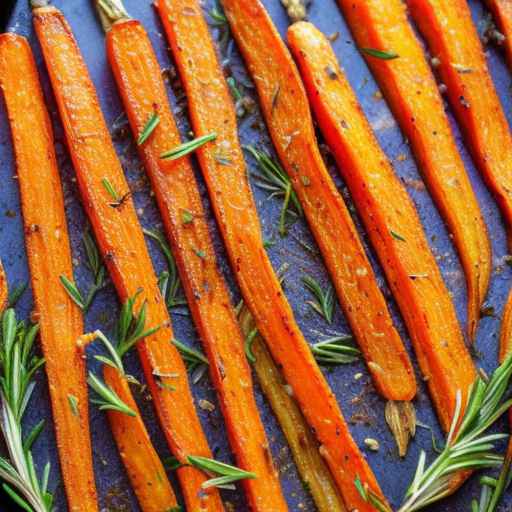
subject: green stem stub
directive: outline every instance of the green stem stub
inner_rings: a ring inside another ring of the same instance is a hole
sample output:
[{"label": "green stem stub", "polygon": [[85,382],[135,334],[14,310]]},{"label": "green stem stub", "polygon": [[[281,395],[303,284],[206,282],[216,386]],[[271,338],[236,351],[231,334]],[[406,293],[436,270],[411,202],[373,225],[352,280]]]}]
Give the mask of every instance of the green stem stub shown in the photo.
[{"label": "green stem stub", "polygon": [[109,31],[114,23],[125,20],[131,19],[123,4],[122,0],[95,0],[95,3],[101,23],[105,32]]}]

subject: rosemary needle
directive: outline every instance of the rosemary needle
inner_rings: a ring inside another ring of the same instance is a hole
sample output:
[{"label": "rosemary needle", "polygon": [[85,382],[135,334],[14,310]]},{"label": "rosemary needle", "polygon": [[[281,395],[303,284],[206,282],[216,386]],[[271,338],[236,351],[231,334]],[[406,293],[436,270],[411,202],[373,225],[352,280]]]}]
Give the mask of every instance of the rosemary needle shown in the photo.
[{"label": "rosemary needle", "polygon": [[384,60],[392,60],[398,58],[399,56],[397,53],[388,51],[384,51],[372,48],[360,48],[362,52],[373,57],[375,57]]},{"label": "rosemary needle", "polygon": [[179,145],[172,149],[162,153],[160,156],[161,159],[168,160],[175,160],[180,158],[196,150],[208,142],[215,140],[217,137],[217,133],[210,133],[212,134],[205,135]]},{"label": "rosemary needle", "polygon": [[147,122],[144,128],[139,136],[137,140],[137,145],[143,145],[148,139],[160,122],[160,117],[155,111],[150,117]]}]

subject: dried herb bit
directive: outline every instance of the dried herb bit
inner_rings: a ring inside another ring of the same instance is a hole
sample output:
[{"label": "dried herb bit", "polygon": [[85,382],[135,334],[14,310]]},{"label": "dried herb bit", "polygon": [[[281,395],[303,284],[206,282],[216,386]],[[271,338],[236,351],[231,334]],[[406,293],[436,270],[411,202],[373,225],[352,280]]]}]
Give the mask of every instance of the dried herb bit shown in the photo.
[{"label": "dried herb bit", "polygon": [[461,418],[462,403],[461,392],[457,393],[456,405],[452,422],[444,448],[430,466],[426,467],[426,452],[421,453],[414,478],[406,493],[404,503],[398,512],[413,512],[440,500],[449,494],[451,478],[456,471],[500,467],[504,459],[494,452],[494,443],[509,436],[503,433],[487,434],[488,429],[512,406],[512,399],[504,399],[505,394],[508,389],[512,372],[512,353],[494,372],[487,381],[479,375],[470,389],[465,412]]},{"label": "dried herb bit", "polygon": [[145,143],[156,128],[160,122],[160,117],[155,111],[150,117],[147,122],[144,128],[139,136],[137,140],[137,145],[141,145]]},{"label": "dried herb bit", "polygon": [[335,68],[330,65],[327,65],[325,69],[327,76],[332,80],[336,80],[338,77],[338,75],[335,69]]},{"label": "dried herb bit", "polygon": [[93,282],[85,296],[81,293],[75,283],[62,274],[59,278],[61,283],[72,300],[85,313],[88,311],[96,296],[106,285],[106,270],[101,258],[99,252],[90,232],[87,229],[82,236],[82,241],[86,257],[86,265],[93,277]]},{"label": "dried herb bit", "polygon": [[98,396],[98,398],[91,399],[91,403],[97,404],[100,410],[111,410],[126,414],[129,416],[135,417],[136,413],[128,406],[124,403],[114,390],[99,379],[94,373],[90,372],[87,381],[90,387],[95,391]]},{"label": "dried herb bit", "polygon": [[201,352],[190,347],[176,339],[172,339],[171,342],[178,350],[186,365],[188,371],[192,373],[192,382],[195,384],[201,380],[209,365],[209,361]]},{"label": "dried herb bit", "polygon": [[397,53],[388,51],[384,51],[372,48],[361,48],[361,51],[370,56],[384,60],[392,60],[398,58],[399,56]]},{"label": "dried herb bit", "polygon": [[168,151],[164,152],[160,156],[160,158],[166,160],[175,160],[183,157],[193,152],[199,148],[207,143],[216,139],[218,134],[213,133],[198,137],[190,141],[184,143]]},{"label": "dried herb bit", "polygon": [[286,9],[287,9],[287,13],[290,18],[292,22],[296,22],[301,21],[306,19],[307,15],[307,7],[311,0],[281,0],[281,2]]},{"label": "dried herb bit", "polygon": [[365,501],[371,505],[379,512],[391,512],[391,510],[381,499],[381,498],[368,488],[368,485],[360,480],[359,476],[357,476],[354,482],[355,487],[361,496]]},{"label": "dried herb bit", "polygon": [[305,276],[302,280],[307,289],[312,293],[315,298],[315,301],[307,301],[308,304],[331,325],[334,312],[334,308],[335,304],[334,299],[334,290],[331,284],[328,286],[327,290],[323,290],[318,282],[313,278],[309,276]]},{"label": "dried herb bit", "polygon": [[180,294],[181,284],[178,273],[176,264],[170,248],[165,239],[164,235],[160,232],[144,229],[144,234],[156,241],[160,249],[163,254],[167,264],[167,270],[162,272],[159,276],[158,281],[161,293],[165,300],[168,309],[187,305],[185,298]]},{"label": "dried herb bit", "polygon": [[411,439],[414,438],[416,431],[416,414],[414,406],[410,401],[393,401],[391,400],[386,403],[385,410],[385,419],[395,439],[400,457],[406,457],[408,446]]},{"label": "dried herb bit", "polygon": [[273,160],[266,152],[259,150],[252,146],[246,146],[244,147],[258,163],[259,172],[253,174],[256,180],[256,185],[263,190],[270,192],[269,198],[276,197],[283,198],[283,204],[281,210],[279,224],[279,232],[282,237],[287,236],[288,228],[286,222],[287,215],[302,216],[303,212],[297,196],[293,189],[290,178],[278,163]]},{"label": "dried herb bit", "polygon": [[218,151],[214,154],[214,158],[216,162],[220,165],[226,166],[230,166],[234,164],[233,163],[226,155],[219,151]]},{"label": "dried herb bit", "polygon": [[472,501],[472,512],[495,512],[503,495],[512,482],[512,443],[509,442],[509,446],[505,455],[504,461],[499,475],[497,479],[486,476],[484,476],[479,480],[482,487],[481,493],[479,501],[475,500]]},{"label": "dried herb bit", "polygon": [[281,85],[280,84],[276,84],[275,88],[272,95],[271,106],[271,111],[274,112],[274,111],[277,106],[281,89]]},{"label": "dried herb bit", "polygon": [[79,416],[78,404],[78,400],[76,396],[69,394],[68,395],[68,402],[72,411],[73,415],[77,417]]},{"label": "dried herb bit", "polygon": [[47,491],[50,471],[50,462],[45,465],[41,478],[38,477],[31,450],[33,444],[43,429],[44,422],[39,422],[24,439],[22,428],[22,421],[35,386],[34,375],[44,363],[43,359],[33,355],[33,348],[38,329],[37,325],[27,325],[23,322],[17,322],[15,311],[9,307],[1,317],[0,340],[0,398],[1,404],[0,425],[9,458],[0,457],[0,478],[5,482],[2,486],[6,493],[25,511],[49,512],[53,511],[53,495]]},{"label": "dried herb bit", "polygon": [[406,242],[406,240],[403,236],[396,232],[392,230],[390,230],[390,233],[392,237],[399,241]]},{"label": "dried herb bit", "polygon": [[192,223],[194,219],[194,215],[189,211],[187,210],[183,210],[182,213],[182,223],[185,225],[191,224]]},{"label": "dried herb bit", "polygon": [[209,458],[198,456],[188,456],[187,459],[189,465],[193,466],[203,471],[209,475],[219,475],[216,477],[208,480],[202,483],[201,488],[206,489],[212,487],[233,490],[236,488],[231,483],[245,479],[256,479],[256,474],[238,468]]},{"label": "dried herb bit", "polygon": [[325,365],[332,365],[349,364],[358,360],[361,354],[359,350],[351,345],[347,345],[346,342],[352,340],[352,336],[348,335],[341,335],[332,337],[317,343],[311,347],[312,352],[318,363]]},{"label": "dried herb bit", "polygon": [[194,253],[195,253],[199,258],[204,260],[206,258],[206,254],[205,251],[202,250],[197,248],[193,248]]}]

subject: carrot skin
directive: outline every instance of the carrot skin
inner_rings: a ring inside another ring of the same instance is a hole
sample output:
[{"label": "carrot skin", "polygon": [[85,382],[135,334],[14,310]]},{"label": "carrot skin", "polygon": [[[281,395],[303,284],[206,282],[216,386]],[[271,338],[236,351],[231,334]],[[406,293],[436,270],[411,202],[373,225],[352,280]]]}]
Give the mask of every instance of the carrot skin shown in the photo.
[{"label": "carrot skin", "polygon": [[428,376],[428,385],[441,421],[446,429],[450,425],[458,390],[467,391],[475,378],[475,370],[458,325],[454,308],[434,258],[430,250],[419,219],[412,203],[372,132],[325,36],[309,23],[299,23],[291,26],[288,32],[289,43],[301,70],[310,99],[321,129],[337,160],[339,169],[350,190],[385,272],[410,333],[423,373]]},{"label": "carrot skin", "polygon": [[512,0],[486,0],[485,2],[491,11],[498,28],[505,37],[504,41],[502,43],[505,54],[509,67],[512,68]]},{"label": "carrot skin", "polygon": [[260,1],[223,0],[222,4],[233,34],[238,43],[258,91],[261,107],[275,147],[282,163],[291,179],[330,274],[345,315],[360,346],[377,389],[383,397],[389,400],[410,400],[416,395],[416,381],[410,360],[393,322],[385,301],[350,214],[327,169],[319,152],[307,96],[297,69],[289,52]]},{"label": "carrot skin", "polygon": [[120,455],[130,480],[133,489],[143,512],[160,512],[169,510],[177,505],[176,497],[167,477],[163,464],[152,443],[137,406],[125,376],[120,373],[118,369],[105,365],[103,369],[104,380],[117,394],[122,401],[136,413],[134,417],[115,411],[107,411],[108,420]]},{"label": "carrot skin", "polygon": [[438,87],[423,50],[408,20],[404,4],[399,0],[365,0],[355,3],[348,0],[338,0],[359,48],[385,49],[399,55],[397,59],[385,60],[363,54],[405,136],[408,140],[428,189],[451,234],[466,276],[468,303],[467,331],[470,341],[474,339],[480,315],[480,310],[487,293],[492,266],[491,249],[486,227],[479,205],[455,142]]},{"label": "carrot skin", "polygon": [[[257,478],[242,481],[252,511],[284,511],[289,509],[282,493],[254,396],[251,373],[244,350],[244,339],[237,321],[226,284],[219,270],[194,172],[188,157],[173,161],[160,159],[162,152],[181,144],[180,135],[171,112],[159,65],[146,32],[139,22],[132,20],[115,23],[107,35],[107,54],[136,140],[140,136],[148,119],[156,111],[160,119],[159,124],[146,142],[138,148],[151,181],[176,261],[192,315],[210,363],[211,374],[225,418],[229,439],[239,467],[257,474]],[[192,215],[192,220],[184,220],[184,211]],[[197,257],[197,249],[207,255],[203,258]]]},{"label": "carrot skin", "polygon": [[[45,360],[60,463],[69,509],[73,511],[93,512],[98,510],[93,468],[88,415],[88,404],[85,362],[75,343],[84,330],[81,311],[69,297],[59,280],[60,274],[72,279],[73,269],[64,206],[63,196],[54,148],[53,133],[33,56],[26,39],[14,34],[2,34],[0,38],[0,84],[7,108],[15,153],[25,233],[26,245],[36,312],[40,326],[40,339]],[[70,407],[70,397],[76,399],[76,412]],[[2,305],[6,295],[2,294]]]},{"label": "carrot skin", "polygon": [[[158,287],[153,267],[129,192],[128,185],[114,148],[91,80],[71,30],[61,12],[52,7],[34,9],[34,23],[63,123],[68,145],[77,175],[77,180],[86,212],[91,222],[99,248],[121,300],[126,300],[141,290],[137,302],[147,301],[147,326],[161,326],[158,331],[137,344],[143,370],[158,415],[172,453],[184,464],[188,455],[212,456],[197,416],[188,382],[186,368],[177,350],[170,342],[173,337],[169,314]],[[194,467],[182,467],[177,472],[187,506],[191,510],[222,511],[224,509],[217,489],[202,490],[201,485],[208,477]],[[106,177],[119,197],[124,198],[121,205],[113,205],[111,196],[102,183]]]},{"label": "carrot skin", "polygon": [[257,211],[247,178],[244,158],[238,141],[236,116],[228,87],[218,62],[214,46],[197,0],[158,0],[156,5],[165,28],[187,95],[192,124],[196,136],[217,133],[217,140],[200,148],[197,153],[218,223],[245,302],[255,318],[259,331],[265,339],[278,365],[282,367],[285,379],[291,387],[309,424],[313,428],[321,445],[320,450],[326,460],[348,508],[356,508],[361,512],[371,511],[372,507],[361,498],[353,483],[357,475],[371,490],[384,499],[372,471],[353,440],[334,396],[313,357],[307,343],[299,329],[264,248]]},{"label": "carrot skin", "polygon": [[510,246],[512,229],[512,135],[489,72],[482,46],[472,20],[471,13],[465,0],[408,0],[407,4],[411,15],[425,39],[432,55],[438,57],[440,61],[438,69],[441,79],[447,85],[447,96],[474,160],[489,188],[493,193],[501,209],[508,232]]}]

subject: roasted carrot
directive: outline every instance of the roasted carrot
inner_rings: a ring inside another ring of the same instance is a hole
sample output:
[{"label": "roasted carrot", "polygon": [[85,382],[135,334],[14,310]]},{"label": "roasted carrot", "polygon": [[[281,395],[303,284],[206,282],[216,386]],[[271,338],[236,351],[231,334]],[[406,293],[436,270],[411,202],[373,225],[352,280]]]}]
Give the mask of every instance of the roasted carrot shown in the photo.
[{"label": "roasted carrot", "polygon": [[[6,276],[2,262],[0,260],[0,313],[4,311],[8,305],[9,299],[9,293]],[[0,82],[0,88],[1,86],[1,80]]]},{"label": "roasted carrot", "polygon": [[[186,463],[188,455],[212,456],[194,408],[185,366],[177,350],[170,342],[173,337],[169,315],[158,287],[156,278],[123,171],[116,154],[91,80],[71,30],[61,12],[53,7],[34,8],[34,23],[56,99],[86,212],[90,220],[102,255],[122,302],[140,291],[137,301],[146,301],[148,325],[161,327],[157,332],[137,344],[146,380],[165,435],[172,452],[180,462]],[[208,477],[194,467],[184,466],[177,471],[187,506],[190,510],[222,510],[223,506],[217,489],[202,490],[201,485]]]},{"label": "roasted carrot", "polygon": [[474,159],[489,187],[494,194],[501,209],[509,235],[509,244],[511,243],[512,223],[512,135],[488,70],[484,53],[477,31],[473,24],[469,8],[465,0],[407,0],[410,12],[426,41],[432,56],[439,60],[438,70],[441,78],[447,87],[447,95]]},{"label": "roasted carrot", "polygon": [[116,392],[120,399],[136,413],[134,417],[115,411],[108,411],[107,414],[110,426],[120,455],[130,480],[133,489],[143,512],[159,512],[171,510],[177,506],[176,497],[167,477],[166,472],[161,460],[152,443],[137,406],[125,376],[121,374],[117,368],[105,365],[103,369],[103,375],[106,383]]},{"label": "roasted carrot", "polygon": [[[407,18],[405,5],[399,0],[365,0],[355,3],[348,0],[338,0],[359,47],[367,50],[362,52],[405,136],[408,140],[426,184],[451,234],[466,276],[468,301],[467,331],[470,339],[474,339],[480,315],[480,310],[487,292],[491,269],[491,250],[486,227],[476,198],[454,139],[437,85],[422,48]],[[370,54],[367,49],[384,50],[398,58],[382,59]]]},{"label": "roasted carrot", "polygon": [[422,371],[427,378],[429,389],[443,426],[448,429],[452,419],[457,391],[467,392],[475,377],[474,367],[459,328],[454,308],[433,255],[430,250],[419,219],[411,200],[379,145],[325,36],[311,24],[302,22],[291,26],[288,32],[289,43],[300,68],[319,126],[332,150],[380,260],[410,333]]},{"label": "roasted carrot", "polygon": [[416,381],[410,360],[392,320],[385,301],[350,214],[327,169],[319,152],[307,96],[293,59],[260,1],[222,0],[225,13],[257,89],[263,113],[276,150],[297,194],[328,269],[344,313],[361,348],[377,390],[388,400],[411,400],[416,392]]},{"label": "roasted carrot", "polygon": [[[299,473],[305,485],[313,497],[318,512],[347,512],[331,474],[326,464],[318,450],[319,446],[296,402],[287,390],[285,381],[260,335],[256,334],[253,339],[251,350],[255,359],[253,364],[260,386],[272,409],[286,438]],[[238,317],[243,332],[246,337],[250,337],[256,328],[252,314],[242,303]]]},{"label": "roasted carrot", "polygon": [[228,87],[219,64],[208,29],[197,0],[159,0],[156,4],[165,28],[188,99],[192,125],[196,136],[217,133],[217,140],[198,149],[197,153],[219,226],[244,299],[255,319],[257,326],[292,390],[310,426],[314,431],[321,445],[320,450],[327,462],[347,507],[367,511],[372,509],[362,498],[353,484],[357,476],[379,497],[384,498],[372,471],[353,440],[334,396],[313,357],[310,349],[297,324],[264,248],[259,220],[247,177],[244,159],[238,139],[236,117]]},{"label": "roasted carrot", "polygon": [[[75,343],[83,330],[82,313],[59,283],[60,274],[72,276],[72,264],[62,191],[53,143],[53,134],[34,59],[26,38],[13,34],[2,34],[0,38],[0,84],[7,108],[15,154],[25,232],[26,245],[36,312],[40,326],[40,339],[45,359],[60,463],[69,509],[73,511],[98,511],[94,478],[88,416],[88,406],[85,364]],[[76,407],[70,407],[72,400]]]},{"label": "roasted carrot", "polygon": [[504,50],[509,66],[512,67],[512,0],[486,0],[486,3],[493,15],[494,19],[501,34],[505,38],[499,43],[503,45]]},{"label": "roasted carrot", "polygon": [[[109,59],[135,139],[140,140],[149,119],[156,115],[159,121],[147,140],[139,145],[139,151],[151,181],[178,267],[181,280],[190,308],[191,313],[210,363],[211,376],[218,394],[227,427],[230,443],[240,468],[256,473],[257,478],[244,480],[243,484],[252,510],[262,512],[287,510],[287,505],[280,488],[279,481],[254,397],[251,373],[244,350],[244,339],[237,321],[228,290],[217,263],[193,169],[188,159],[166,160],[159,158],[162,153],[181,144],[180,135],[172,114],[158,63],[149,39],[142,25],[134,20],[115,22],[107,33],[107,49]],[[197,257],[199,250],[205,257]]]}]

